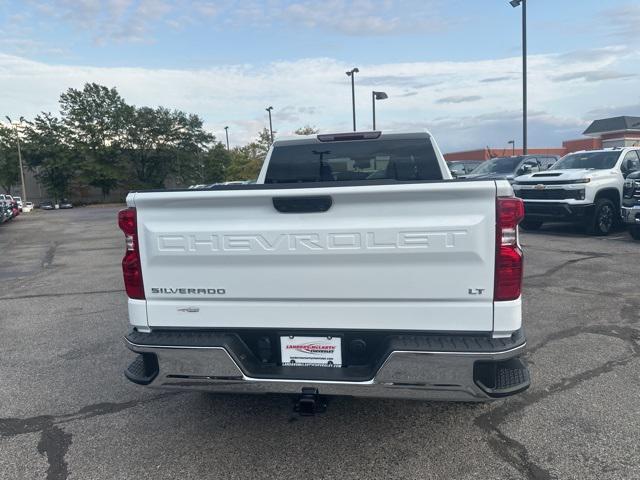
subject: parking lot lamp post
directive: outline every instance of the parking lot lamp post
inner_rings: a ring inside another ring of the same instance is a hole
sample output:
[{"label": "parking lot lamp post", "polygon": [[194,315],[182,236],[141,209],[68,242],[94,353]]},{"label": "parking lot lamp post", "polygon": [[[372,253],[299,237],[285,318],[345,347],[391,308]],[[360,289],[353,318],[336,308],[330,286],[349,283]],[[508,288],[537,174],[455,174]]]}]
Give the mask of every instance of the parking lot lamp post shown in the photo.
[{"label": "parking lot lamp post", "polygon": [[521,5],[522,7],[522,53],[523,97],[523,154],[526,155],[528,150],[527,145],[527,53],[526,12],[526,0],[510,0],[511,6],[515,8]]},{"label": "parking lot lamp post", "polygon": [[355,77],[355,73],[359,73],[359,69],[357,67],[344,73],[351,78],[352,96],[352,104],[353,126],[353,131],[356,131],[356,121],[355,98],[355,83],[354,81]]},{"label": "parking lot lamp post", "polygon": [[269,106],[266,110],[268,112],[269,118],[269,126],[271,143],[273,143],[273,137],[272,118],[272,114],[273,106]]},{"label": "parking lot lamp post", "polygon": [[[17,147],[20,175],[21,181],[22,199],[23,205],[27,200],[27,195],[25,186],[25,182],[23,168],[21,152],[19,132],[17,124],[13,125],[10,116],[6,116],[6,118],[10,124],[14,126],[16,135]],[[25,120],[21,115],[20,120],[20,124]]]},{"label": "parking lot lamp post", "polygon": [[515,142],[514,140],[510,140],[509,142],[508,140],[508,145],[509,143],[512,147],[512,156],[515,156]]},{"label": "parking lot lamp post", "polygon": [[372,121],[373,126],[373,130],[376,130],[376,100],[383,100],[388,98],[388,95],[384,92],[382,92],[372,91],[372,103],[373,123]]},{"label": "parking lot lamp post", "polygon": [[229,136],[228,131],[229,127],[227,126],[225,126],[224,129],[225,129],[226,141],[227,150],[229,151]]}]

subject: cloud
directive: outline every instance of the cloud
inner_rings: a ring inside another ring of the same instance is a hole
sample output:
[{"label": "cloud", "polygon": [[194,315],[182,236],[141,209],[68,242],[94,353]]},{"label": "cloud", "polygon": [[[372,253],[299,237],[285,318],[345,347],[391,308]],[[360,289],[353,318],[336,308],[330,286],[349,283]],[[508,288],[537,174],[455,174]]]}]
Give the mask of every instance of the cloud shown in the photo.
[{"label": "cloud", "polygon": [[628,115],[631,116],[640,116],[640,103],[631,104],[612,106],[608,106],[594,109],[587,112],[587,115],[595,119],[599,118],[603,118]]},{"label": "cloud", "polygon": [[329,29],[346,35],[373,36],[396,34],[406,34],[420,31],[421,33],[441,31],[446,24],[439,18],[437,8],[442,2],[431,0],[380,1],[368,0],[307,0],[294,2],[283,9],[281,18],[289,24],[302,25],[308,28]]},{"label": "cloud", "polygon": [[515,78],[512,76],[500,76],[498,77],[492,77],[486,78],[479,80],[480,82],[484,83],[503,82],[501,81],[511,80]]},{"label": "cloud", "polygon": [[[31,118],[42,111],[58,112],[58,96],[70,87],[79,88],[86,82],[97,82],[117,89],[128,102],[140,106],[164,106],[199,114],[209,129],[224,139],[224,126],[229,124],[230,140],[233,145],[246,143],[268,124],[266,106],[273,105],[273,127],[281,134],[287,134],[306,124],[316,125],[322,131],[348,131],[351,127],[351,87],[344,72],[353,65],[330,58],[314,58],[258,64],[203,66],[197,69],[98,67],[87,65],[48,64],[16,56],[0,54],[0,89],[3,93],[3,112],[11,116]],[[496,71],[508,76],[520,68],[520,57],[451,62],[358,63],[361,72],[356,78],[356,108],[358,129],[371,128],[371,89],[386,91],[390,98],[377,106],[377,123],[380,128],[431,128],[444,151],[458,150],[502,143],[511,138],[519,138],[521,127],[521,84],[515,74],[511,80],[488,82],[483,80],[497,77]],[[530,143],[536,146],[558,146],[562,139],[578,137],[594,116],[591,112],[607,105],[627,105],[638,100],[637,87],[625,78],[596,81],[558,82],[550,73],[567,78],[583,78],[586,71],[593,78],[624,70],[629,75],[640,75],[640,62],[633,61],[635,53],[626,51],[611,54],[589,64],[588,70],[582,62],[574,63],[555,54],[531,56],[529,81]],[[418,91],[416,85],[427,85]]]},{"label": "cloud", "polygon": [[608,61],[612,58],[616,58],[622,55],[630,53],[630,48],[623,46],[611,46],[599,48],[577,50],[557,55],[557,59],[561,62],[568,62],[572,64],[581,63],[590,64],[594,62]]},{"label": "cloud", "polygon": [[410,87],[416,89],[420,89],[438,85],[443,83],[445,79],[438,79],[434,75],[432,80],[426,82],[424,75],[400,75],[396,74],[378,75],[371,75],[363,74],[357,76],[359,84],[369,86],[393,86]]},{"label": "cloud", "polygon": [[617,5],[613,8],[608,8],[602,11],[598,18],[597,28],[605,31],[607,35],[614,37],[623,41],[627,44],[633,40],[640,40],[640,5],[637,3],[628,3]]},{"label": "cloud", "polygon": [[457,95],[441,98],[437,100],[437,103],[451,103],[455,104],[458,103],[463,103],[474,102],[482,99],[482,97],[478,95],[463,96]]},{"label": "cloud", "polygon": [[48,25],[56,21],[70,26],[77,31],[88,34],[95,44],[102,45],[112,41],[120,43],[128,43],[153,42],[155,30],[162,27],[164,23],[176,24],[176,19],[182,19],[186,22],[190,21],[190,16],[183,16],[183,12],[205,16],[213,14],[213,9],[209,6],[209,2],[187,2],[171,3],[167,0],[51,0],[50,2],[36,1],[26,6],[33,5],[32,10],[26,10],[25,15],[37,14],[39,18],[46,18]]},{"label": "cloud", "polygon": [[552,76],[552,79],[557,82],[571,81],[576,80],[582,80],[588,82],[598,82],[607,80],[624,79],[634,77],[637,75],[635,74],[626,73],[611,71],[595,70],[597,71],[583,71],[573,72]]},{"label": "cloud", "polygon": [[447,3],[443,0],[241,0],[32,0],[24,5],[20,17],[35,14],[40,18],[46,18],[48,24],[59,22],[88,35],[96,45],[104,45],[110,42],[125,43],[151,43],[166,25],[176,30],[197,24],[213,27],[222,26],[240,29],[261,29],[285,27],[292,29],[313,29],[324,35],[329,32],[350,36],[374,36],[435,33],[445,30],[458,21],[445,18],[441,11]]}]

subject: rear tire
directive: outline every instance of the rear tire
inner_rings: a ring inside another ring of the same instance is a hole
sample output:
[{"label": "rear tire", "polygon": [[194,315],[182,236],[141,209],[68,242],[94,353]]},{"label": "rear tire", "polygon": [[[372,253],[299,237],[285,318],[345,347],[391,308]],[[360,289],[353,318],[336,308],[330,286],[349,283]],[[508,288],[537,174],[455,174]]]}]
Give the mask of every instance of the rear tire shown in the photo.
[{"label": "rear tire", "polygon": [[629,232],[631,236],[634,240],[640,240],[640,226],[630,226],[629,228]]},{"label": "rear tire", "polygon": [[596,201],[593,217],[590,220],[587,226],[587,233],[598,236],[604,236],[608,235],[615,224],[616,220],[616,210],[614,204],[610,199],[602,198]]},{"label": "rear tire", "polygon": [[522,229],[528,231],[532,231],[539,230],[543,224],[543,222],[541,221],[527,220],[523,220],[519,225]]}]

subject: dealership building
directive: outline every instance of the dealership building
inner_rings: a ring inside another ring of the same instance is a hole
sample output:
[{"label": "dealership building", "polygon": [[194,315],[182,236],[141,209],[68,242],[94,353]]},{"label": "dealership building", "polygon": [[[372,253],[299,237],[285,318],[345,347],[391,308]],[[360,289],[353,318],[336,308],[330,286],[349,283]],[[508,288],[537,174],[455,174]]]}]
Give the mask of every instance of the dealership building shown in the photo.
[{"label": "dealership building", "polygon": [[[632,116],[617,116],[593,121],[589,127],[583,132],[584,138],[564,141],[561,147],[543,148],[528,148],[528,154],[564,155],[575,151],[628,146],[640,146],[640,117]],[[480,149],[454,152],[443,155],[447,161],[466,160],[487,160],[491,158],[522,154],[522,149],[509,147],[501,148],[493,148],[488,147]]]}]

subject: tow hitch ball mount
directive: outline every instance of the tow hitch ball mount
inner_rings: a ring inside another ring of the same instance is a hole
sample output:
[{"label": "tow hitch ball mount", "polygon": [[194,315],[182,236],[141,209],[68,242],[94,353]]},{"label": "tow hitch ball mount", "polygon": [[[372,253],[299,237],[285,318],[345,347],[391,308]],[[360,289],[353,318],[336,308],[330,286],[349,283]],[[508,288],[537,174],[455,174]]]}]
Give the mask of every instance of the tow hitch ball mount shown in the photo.
[{"label": "tow hitch ball mount", "polygon": [[325,412],[327,408],[327,402],[326,398],[320,396],[318,389],[314,388],[304,387],[299,397],[295,400],[294,407],[294,411],[298,413],[302,416],[311,416],[316,414]]}]

